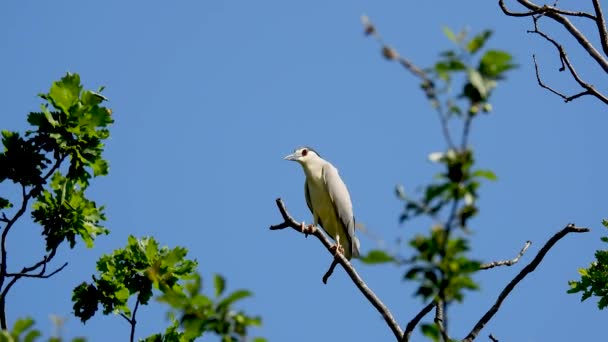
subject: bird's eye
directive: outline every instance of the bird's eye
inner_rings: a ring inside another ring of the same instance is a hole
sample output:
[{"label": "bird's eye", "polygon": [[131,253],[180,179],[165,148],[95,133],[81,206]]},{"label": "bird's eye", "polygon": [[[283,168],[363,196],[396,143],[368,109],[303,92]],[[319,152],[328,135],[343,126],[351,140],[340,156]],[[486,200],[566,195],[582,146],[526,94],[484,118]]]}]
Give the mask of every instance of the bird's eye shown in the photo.
[{"label": "bird's eye", "polygon": [[308,150],[307,149],[303,149],[301,153],[303,157],[304,156],[307,156],[308,152]]}]

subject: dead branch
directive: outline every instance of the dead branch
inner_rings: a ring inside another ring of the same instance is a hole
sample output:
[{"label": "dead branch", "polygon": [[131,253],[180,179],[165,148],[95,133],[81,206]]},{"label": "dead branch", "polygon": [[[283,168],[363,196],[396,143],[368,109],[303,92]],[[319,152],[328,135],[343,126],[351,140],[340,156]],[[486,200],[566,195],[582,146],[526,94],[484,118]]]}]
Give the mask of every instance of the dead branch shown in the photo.
[{"label": "dead branch", "polygon": [[[276,203],[284,222],[270,227],[270,230],[278,230],[288,228],[292,228],[300,233],[312,235],[319,239],[328,251],[334,258],[333,262],[341,265],[357,287],[368,300],[377,310],[382,316],[398,341],[402,338],[403,334],[402,330],[386,306],[367,285],[359,275],[346,257],[340,253],[336,253],[332,247],[333,245],[324,233],[319,229],[313,226],[305,227],[290,216],[282,200],[278,197]],[[325,276],[332,273],[328,271]],[[329,269],[333,271],[334,266]]]},{"label": "dead branch", "polygon": [[495,261],[489,263],[485,263],[481,265],[480,266],[480,270],[485,270],[493,268],[499,266],[511,266],[518,262],[519,260],[531,245],[531,241],[527,241],[523,247],[515,258],[509,260]]},{"label": "dead branch", "polygon": [[535,56],[533,55],[535,66],[537,80],[540,86],[563,98],[565,102],[568,102],[584,95],[592,95],[608,105],[608,97],[596,90],[594,86],[584,81],[578,74],[576,70],[570,61],[568,56],[563,46],[545,33],[538,29],[538,18],[534,17],[534,30],[529,30],[528,32],[540,35],[542,37],[553,45],[554,45],[558,52],[562,65],[559,71],[564,71],[566,67],[575,80],[585,91],[569,96],[567,96],[559,92],[544,84],[540,78]]},{"label": "dead branch", "polygon": [[463,342],[472,342],[483,328],[492,318],[498,311],[503,302],[514,288],[529,274],[533,272],[542,261],[545,256],[555,244],[569,233],[580,233],[589,232],[591,229],[578,227],[571,223],[551,237],[544,246],[540,249],[535,258],[518,273],[506,286],[499,295],[496,301],[475,325],[468,335],[463,340]]},{"label": "dead branch", "polygon": [[562,66],[559,71],[563,71],[567,67],[569,72],[574,79],[584,90],[572,95],[567,95],[553,88],[541,81],[538,65],[534,56],[536,76],[539,86],[561,97],[565,102],[569,102],[580,97],[587,95],[592,95],[608,105],[608,97],[603,94],[592,85],[582,79],[578,74],[574,66],[571,62],[563,46],[538,28],[538,20],[543,17],[548,17],[561,24],[598,65],[606,72],[608,72],[608,59],[600,53],[581,31],[567,18],[569,16],[582,17],[595,21],[603,52],[608,55],[608,34],[602,10],[598,0],[592,0],[594,5],[595,15],[585,12],[568,11],[560,9],[554,6],[545,5],[541,6],[527,0],[516,0],[529,11],[525,12],[515,12],[508,9],[503,0],[499,0],[499,5],[504,14],[515,17],[532,17],[534,25],[534,29],[526,32],[537,34],[554,45],[558,51]]}]

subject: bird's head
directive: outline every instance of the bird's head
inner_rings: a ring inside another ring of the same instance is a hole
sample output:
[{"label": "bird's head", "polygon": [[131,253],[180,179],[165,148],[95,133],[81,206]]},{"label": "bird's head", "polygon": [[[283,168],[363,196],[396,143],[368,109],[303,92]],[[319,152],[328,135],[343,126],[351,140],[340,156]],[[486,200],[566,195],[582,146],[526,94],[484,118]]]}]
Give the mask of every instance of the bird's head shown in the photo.
[{"label": "bird's head", "polygon": [[285,160],[296,161],[303,165],[316,161],[321,160],[320,154],[313,149],[309,147],[302,147],[297,149],[291,154],[284,157]]}]

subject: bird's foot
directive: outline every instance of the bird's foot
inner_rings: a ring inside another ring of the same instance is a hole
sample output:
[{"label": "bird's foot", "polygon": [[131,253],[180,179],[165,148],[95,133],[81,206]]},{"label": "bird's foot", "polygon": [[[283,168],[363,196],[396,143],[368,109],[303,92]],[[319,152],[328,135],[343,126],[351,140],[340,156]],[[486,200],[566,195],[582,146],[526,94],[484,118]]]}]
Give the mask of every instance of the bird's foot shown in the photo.
[{"label": "bird's foot", "polygon": [[306,238],[307,238],[309,234],[313,234],[314,232],[314,226],[315,225],[311,224],[307,226],[304,221],[301,224],[301,228],[302,234],[303,232]]},{"label": "bird's foot", "polygon": [[334,257],[337,257],[338,254],[340,254],[344,255],[344,248],[340,245],[337,243],[330,247],[331,252],[334,254]]}]

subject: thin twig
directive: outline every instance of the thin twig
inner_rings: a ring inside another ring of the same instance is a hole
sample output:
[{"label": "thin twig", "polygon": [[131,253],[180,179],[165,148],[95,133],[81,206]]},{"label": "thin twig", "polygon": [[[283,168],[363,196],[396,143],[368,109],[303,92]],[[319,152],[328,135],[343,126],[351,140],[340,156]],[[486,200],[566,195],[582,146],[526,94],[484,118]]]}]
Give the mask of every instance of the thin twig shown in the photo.
[{"label": "thin twig", "polygon": [[542,14],[549,13],[549,12],[563,15],[588,18],[595,21],[596,17],[586,12],[578,11],[568,11],[557,8],[553,6],[545,5],[529,11],[530,12],[513,12],[508,9],[504,3],[504,0],[499,0],[499,5],[505,15],[516,17],[527,17]]},{"label": "thin twig", "polygon": [[568,225],[551,237],[544,246],[540,249],[535,258],[518,273],[506,286],[499,295],[496,301],[475,325],[469,333],[463,340],[463,342],[472,342],[483,328],[492,318],[498,311],[503,302],[520,281],[522,281],[528,274],[532,273],[541,262],[550,249],[561,239],[569,233],[582,233],[591,231],[587,228],[576,227],[573,223]]},{"label": "thin twig", "polygon": [[538,25],[538,18],[534,17],[534,29],[527,32],[537,34],[554,45],[558,52],[562,65],[559,71],[563,71],[565,66],[575,80],[585,91],[569,96],[557,91],[543,83],[540,78],[539,71],[535,56],[533,56],[537,80],[540,86],[563,98],[566,103],[584,95],[592,95],[608,105],[608,98],[582,79],[578,74],[576,70],[570,61],[568,56],[563,46],[545,33],[539,30]]},{"label": "thin twig", "polygon": [[492,342],[499,342],[499,341],[495,336],[494,338],[493,334],[490,334],[489,337]]},{"label": "thin twig", "polygon": [[133,342],[134,340],[135,330],[137,321],[136,320],[136,314],[139,306],[140,300],[139,301],[139,296],[138,294],[135,306],[133,311],[131,320],[130,321],[131,326],[130,337],[130,342]]},{"label": "thin twig", "polygon": [[436,302],[432,301],[424,307],[421,310],[413,319],[409,321],[406,327],[406,329],[401,340],[401,342],[408,342],[410,338],[413,331],[422,318],[428,314],[435,306]]},{"label": "thin twig", "polygon": [[327,282],[330,276],[332,275],[335,268],[338,264],[339,262],[335,259],[334,259],[328,270],[323,277],[322,280],[324,284],[327,284]]},{"label": "thin twig", "polygon": [[527,241],[523,247],[515,258],[509,260],[495,261],[488,263],[481,264],[479,269],[481,270],[485,270],[493,268],[499,266],[511,266],[517,263],[530,246],[531,245],[531,241]]},{"label": "thin twig", "polygon": [[39,278],[44,279],[49,278],[61,271],[69,264],[66,261],[63,265],[52,272],[48,274],[43,274],[46,270],[46,263],[45,261],[43,268],[43,270],[37,274],[32,274],[26,273],[25,268],[19,273],[7,273],[6,276],[9,277],[14,277],[35,278]]},{"label": "thin twig", "polygon": [[315,227],[306,228],[291,217],[287,211],[282,200],[278,197],[276,203],[284,222],[270,227],[270,230],[278,230],[290,227],[299,232],[305,234],[309,234],[318,238],[332,256],[334,256],[334,261],[340,264],[360,291],[377,310],[382,316],[398,341],[402,338],[403,334],[402,330],[392,315],[390,311],[386,306],[367,285],[359,275],[351,264],[342,253],[335,253],[332,244],[323,232],[319,229]]},{"label": "thin twig", "polygon": [[454,143],[449,130],[447,116],[437,98],[435,83],[422,68],[419,67],[411,61],[402,56],[393,48],[384,42],[382,37],[373,24],[367,16],[362,16],[361,20],[364,26],[364,31],[366,35],[371,36],[382,46],[382,54],[388,60],[397,62],[413,75],[421,80],[427,98],[435,104],[434,107],[436,108],[442,129],[442,133],[450,149],[454,149],[457,147]]},{"label": "thin twig", "polygon": [[[608,73],[608,60],[601,55],[597,50],[589,41],[584,34],[579,31],[570,21],[567,17],[555,10],[544,10],[543,15],[556,21],[562,25],[576,40],[579,44],[600,66],[604,71]],[[520,4],[533,11],[537,11],[544,8],[527,0],[517,0]]]}]

